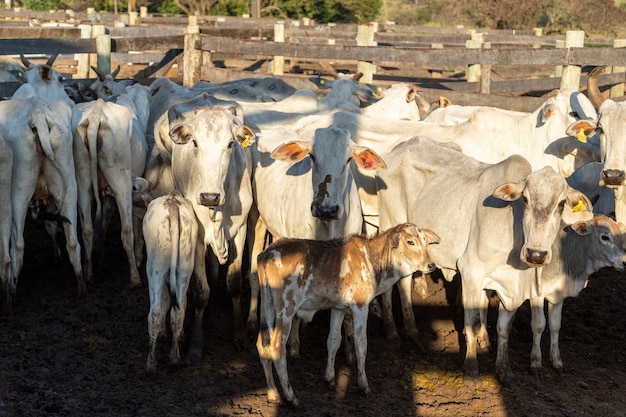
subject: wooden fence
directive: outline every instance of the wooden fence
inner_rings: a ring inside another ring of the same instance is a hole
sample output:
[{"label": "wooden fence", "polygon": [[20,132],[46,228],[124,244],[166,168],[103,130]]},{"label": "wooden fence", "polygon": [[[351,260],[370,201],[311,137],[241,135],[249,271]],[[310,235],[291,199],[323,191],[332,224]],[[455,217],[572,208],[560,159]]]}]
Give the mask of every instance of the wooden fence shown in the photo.
[{"label": "wooden fence", "polygon": [[[586,39],[581,31],[568,32],[564,37],[542,37],[540,31],[474,31],[457,28],[442,29],[397,26],[392,24],[352,25],[318,25],[310,21],[295,22],[272,19],[249,19],[208,16],[151,16],[144,13],[117,16],[116,20],[109,14],[54,12],[13,11],[0,9],[0,55],[32,54],[46,56],[59,52],[69,62],[63,75],[78,79],[95,77],[88,65],[96,65],[106,72],[120,64],[124,70],[119,75],[149,82],[152,77],[163,75],[179,79],[186,86],[203,79],[218,82],[235,78],[280,75],[297,88],[312,87],[301,69],[346,68],[365,72],[365,80],[380,84],[411,82],[422,88],[425,99],[434,99],[443,94],[458,104],[484,104],[521,110],[536,109],[538,96],[557,88],[584,88],[586,81],[582,70],[595,65],[609,65],[614,72],[598,77],[601,88],[612,87],[611,94],[616,97],[622,96],[625,79],[626,55],[622,40]],[[506,80],[492,79],[492,75],[504,68],[512,68],[520,77]],[[16,83],[2,83],[0,87],[0,96],[9,96],[17,87]],[[524,79],[522,74],[529,74],[528,68],[542,68]],[[528,97],[510,97],[519,94],[532,95]],[[236,61],[240,65],[225,65]]]}]

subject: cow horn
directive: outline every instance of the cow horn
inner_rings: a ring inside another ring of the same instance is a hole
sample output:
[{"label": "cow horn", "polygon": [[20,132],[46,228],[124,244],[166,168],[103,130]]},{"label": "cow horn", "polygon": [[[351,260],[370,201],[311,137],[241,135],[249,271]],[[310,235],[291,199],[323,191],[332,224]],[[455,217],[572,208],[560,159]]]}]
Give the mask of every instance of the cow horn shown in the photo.
[{"label": "cow horn", "polygon": [[58,52],[54,54],[47,60],[46,65],[52,67],[53,64],[59,54],[59,52]]},{"label": "cow horn", "polygon": [[587,90],[588,96],[591,102],[596,109],[598,109],[604,101],[604,98],[598,87],[597,80],[597,75],[605,70],[606,65],[600,66],[594,68],[589,74],[587,82]]},{"label": "cow horn", "polygon": [[357,82],[362,78],[364,74],[362,72],[358,72],[352,76],[353,81]]},{"label": "cow horn", "polygon": [[31,62],[21,53],[20,52],[20,57],[21,61],[26,68],[29,68],[31,66]]},{"label": "cow horn", "polygon": [[332,69],[333,70],[320,70],[318,73],[318,78],[324,76],[329,76],[335,79],[337,79],[339,75],[336,70]]},{"label": "cow horn", "polygon": [[99,81],[103,82],[106,81],[106,76],[103,72],[102,70],[95,66],[91,66],[92,70],[97,74]]},{"label": "cow horn", "polygon": [[120,71],[121,69],[120,65],[118,65],[116,69],[111,74],[114,79]]}]

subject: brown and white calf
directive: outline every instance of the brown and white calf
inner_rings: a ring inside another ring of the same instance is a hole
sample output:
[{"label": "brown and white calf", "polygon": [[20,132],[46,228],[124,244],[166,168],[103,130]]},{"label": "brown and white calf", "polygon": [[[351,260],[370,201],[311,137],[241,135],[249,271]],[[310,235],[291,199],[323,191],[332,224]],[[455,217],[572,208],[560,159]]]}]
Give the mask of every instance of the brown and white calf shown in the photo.
[{"label": "brown and white calf", "polygon": [[198,226],[192,204],[177,191],[172,191],[170,194],[156,198],[149,205],[143,220],[143,229],[146,247],[146,272],[148,280],[150,303],[150,311],[148,317],[148,330],[150,341],[150,347],[146,367],[149,372],[156,371],[155,349],[158,336],[165,332],[167,312],[170,311],[170,325],[172,333],[172,347],[170,353],[170,361],[175,364],[180,361],[179,342],[182,334],[187,302],[187,291],[194,268],[196,256],[204,256],[204,247],[202,243],[198,244]]},{"label": "brown and white calf", "polygon": [[328,382],[335,382],[334,360],[341,341],[341,325],[347,312],[353,316],[354,341],[357,360],[359,386],[366,394],[370,391],[365,371],[365,360],[367,352],[367,324],[369,305],[374,297],[388,290],[403,276],[417,271],[430,272],[434,269],[427,248],[428,244],[439,243],[439,236],[427,229],[419,229],[413,224],[404,222],[371,239],[356,235],[348,238],[327,241],[299,239],[280,239],[258,255],[258,275],[261,288],[261,327],[257,341],[257,347],[268,387],[268,397],[270,401],[281,401],[273,378],[272,361],[275,367],[286,399],[295,406],[299,403],[290,384],[287,371],[286,346],[294,317],[310,322],[316,312],[323,309],[331,309],[331,324],[327,342],[328,354],[325,377]]}]

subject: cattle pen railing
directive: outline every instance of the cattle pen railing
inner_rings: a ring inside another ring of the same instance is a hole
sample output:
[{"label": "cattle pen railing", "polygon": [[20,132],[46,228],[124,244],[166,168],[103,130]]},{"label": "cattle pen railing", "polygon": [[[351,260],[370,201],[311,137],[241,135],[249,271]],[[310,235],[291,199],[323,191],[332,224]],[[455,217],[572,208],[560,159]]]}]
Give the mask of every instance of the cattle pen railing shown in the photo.
[{"label": "cattle pen railing", "polygon": [[[253,27],[233,23],[251,19],[210,19],[200,16],[177,17],[179,24],[156,24],[157,18],[145,16],[143,22],[152,21],[149,26],[109,25],[76,23],[63,27],[26,27],[20,22],[0,22],[0,55],[34,54],[47,56],[58,53],[72,60],[65,75],[81,79],[95,76],[89,69],[89,65],[96,65],[107,73],[114,66],[130,67],[133,62],[151,62],[139,73],[126,75],[146,81],[160,75],[172,76],[172,66],[178,68],[174,74],[185,86],[201,80],[216,82],[243,77],[277,75],[298,88],[312,86],[304,75],[291,73],[294,63],[310,61],[322,68],[343,65],[366,73],[363,80],[381,84],[396,82],[411,82],[422,88],[425,99],[435,99],[442,94],[460,104],[483,104],[520,110],[536,109],[542,93],[558,88],[584,89],[586,77],[581,75],[584,67],[608,65],[612,72],[598,77],[600,87],[615,97],[623,96],[626,62],[626,52],[623,40],[606,41],[586,40],[582,31],[572,31],[562,38],[538,36],[530,32],[511,34],[472,31],[457,29],[412,33],[406,28],[385,35],[378,31],[378,25],[326,26],[310,26],[275,20],[256,20]],[[554,68],[551,74],[520,79],[491,80],[492,68],[517,67],[521,73],[530,66]],[[253,63],[243,69],[224,67],[225,60],[236,59]],[[1,83],[0,96],[10,96],[17,87],[17,83]],[[458,71],[466,69],[461,80],[442,77],[442,73]],[[432,76],[424,78],[425,69]]]}]

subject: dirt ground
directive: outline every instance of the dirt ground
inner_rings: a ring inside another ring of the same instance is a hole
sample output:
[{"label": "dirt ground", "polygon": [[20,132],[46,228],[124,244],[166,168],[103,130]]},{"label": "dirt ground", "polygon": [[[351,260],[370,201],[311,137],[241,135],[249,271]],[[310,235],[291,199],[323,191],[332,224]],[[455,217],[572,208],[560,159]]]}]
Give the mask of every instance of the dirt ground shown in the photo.
[{"label": "dirt ground", "polygon": [[[580,297],[565,301],[560,350],[567,369],[560,376],[550,368],[546,333],[543,342],[545,372],[542,379],[534,378],[528,370],[531,344],[530,315],[526,304],[519,310],[511,339],[512,364],[520,383],[515,391],[502,388],[493,376],[495,353],[481,355],[482,388],[469,390],[464,384],[461,370],[463,359],[458,328],[461,318],[455,304],[457,286],[430,279],[428,298],[414,297],[415,311],[428,348],[424,355],[407,340],[387,341],[382,334],[381,322],[375,315],[370,318],[367,372],[372,394],[364,397],[357,388],[355,367],[346,364],[341,349],[337,359],[338,384],[331,390],[324,381],[326,331],[329,315],[321,313],[303,330],[300,360],[289,362],[291,382],[303,405],[296,409],[267,402],[262,369],[253,342],[245,351],[237,352],[232,342],[232,318],[228,301],[221,287],[213,288],[212,302],[206,316],[203,361],[179,367],[168,366],[169,339],[160,342],[158,350],[159,369],[155,375],[146,374],[145,365],[148,348],[147,317],[149,306],[147,289],[127,290],[128,270],[118,237],[110,237],[106,247],[106,262],[85,299],[77,299],[69,263],[55,264],[46,234],[30,225],[27,230],[26,260],[19,284],[15,316],[0,318],[0,416],[21,417],[58,416],[156,417],[227,416],[417,416],[432,417],[455,416],[626,416],[626,301],[626,281],[623,274],[608,269],[594,275]],[[492,342],[495,347],[494,314],[490,315]]]}]

